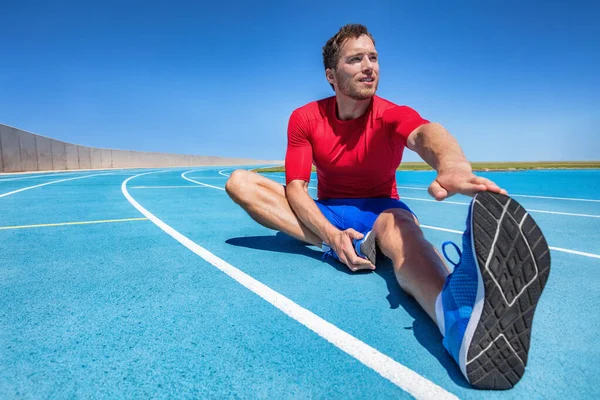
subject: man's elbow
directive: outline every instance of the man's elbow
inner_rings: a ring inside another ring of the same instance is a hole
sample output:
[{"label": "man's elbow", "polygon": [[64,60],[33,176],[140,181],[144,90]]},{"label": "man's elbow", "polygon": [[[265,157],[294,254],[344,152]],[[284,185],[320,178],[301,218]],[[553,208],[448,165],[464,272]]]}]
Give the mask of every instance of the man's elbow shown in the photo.
[{"label": "man's elbow", "polygon": [[301,194],[308,193],[308,182],[301,180],[291,180],[286,186],[286,196],[289,200],[290,196],[292,197],[296,197]]},{"label": "man's elbow", "polygon": [[444,132],[445,128],[440,124],[436,122],[429,122],[418,127],[414,129],[408,137],[406,142],[407,147],[411,150],[417,152],[423,147],[429,135],[435,135],[440,132]]}]

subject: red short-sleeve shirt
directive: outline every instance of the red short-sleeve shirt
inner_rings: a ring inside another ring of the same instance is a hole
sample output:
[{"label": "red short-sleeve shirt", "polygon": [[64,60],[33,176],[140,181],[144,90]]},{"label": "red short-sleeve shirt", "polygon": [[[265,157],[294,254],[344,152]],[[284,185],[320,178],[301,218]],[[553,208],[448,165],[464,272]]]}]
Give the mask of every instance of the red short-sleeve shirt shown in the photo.
[{"label": "red short-sleeve shirt", "polygon": [[414,129],[429,122],[421,117],[415,110],[406,106],[398,106],[375,95],[368,109],[360,118],[344,121],[337,119],[335,96],[310,103],[294,111],[290,118],[288,128],[288,142],[285,162],[286,176],[286,183],[296,180],[310,181],[311,169],[313,162],[317,170],[319,199],[338,198],[363,198],[384,197],[399,198],[396,187],[395,172],[401,161],[407,138]]}]

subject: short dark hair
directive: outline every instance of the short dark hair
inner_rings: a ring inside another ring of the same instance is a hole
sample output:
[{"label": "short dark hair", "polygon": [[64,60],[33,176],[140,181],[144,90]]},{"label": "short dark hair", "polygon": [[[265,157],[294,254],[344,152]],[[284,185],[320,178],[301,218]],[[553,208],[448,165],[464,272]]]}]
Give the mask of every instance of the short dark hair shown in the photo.
[{"label": "short dark hair", "polygon": [[324,69],[335,69],[340,57],[340,49],[347,40],[351,38],[358,38],[363,35],[367,36],[375,43],[373,36],[369,33],[367,28],[363,25],[359,24],[347,24],[340,28],[340,30],[332,37],[326,43],[322,50]]}]

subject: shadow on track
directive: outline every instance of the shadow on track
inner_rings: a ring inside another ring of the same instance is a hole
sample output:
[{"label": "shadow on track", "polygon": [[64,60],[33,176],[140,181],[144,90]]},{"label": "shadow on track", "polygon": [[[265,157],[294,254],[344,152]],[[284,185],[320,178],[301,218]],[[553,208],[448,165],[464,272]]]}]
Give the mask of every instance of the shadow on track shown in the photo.
[{"label": "shadow on track", "polygon": [[[396,309],[401,306],[414,320],[412,326],[404,328],[412,330],[418,342],[432,354],[446,370],[451,379],[459,386],[469,388],[470,386],[463,376],[457,365],[447,352],[442,343],[442,337],[437,326],[413,298],[405,293],[398,285],[391,262],[388,258],[382,256],[377,259],[378,268],[374,271],[386,282],[388,292],[387,299],[392,309]],[[227,239],[226,243],[231,245],[265,251],[298,254],[321,260],[323,256],[323,252],[312,247],[281,232],[274,235],[243,237]],[[323,260],[341,272],[348,274],[367,274],[371,271],[352,272],[344,265],[330,257]]]},{"label": "shadow on track", "polygon": [[384,256],[378,256],[376,273],[383,278],[387,285],[388,293],[386,297],[392,309],[397,309],[400,305],[413,319],[413,323],[411,327],[405,327],[405,329],[412,330],[414,335],[418,342],[434,356],[446,370],[451,379],[459,386],[467,388],[471,387],[462,374],[458,366],[445,349],[442,343],[442,336],[436,324],[429,317],[416,300],[401,289],[396,279],[391,260]]}]

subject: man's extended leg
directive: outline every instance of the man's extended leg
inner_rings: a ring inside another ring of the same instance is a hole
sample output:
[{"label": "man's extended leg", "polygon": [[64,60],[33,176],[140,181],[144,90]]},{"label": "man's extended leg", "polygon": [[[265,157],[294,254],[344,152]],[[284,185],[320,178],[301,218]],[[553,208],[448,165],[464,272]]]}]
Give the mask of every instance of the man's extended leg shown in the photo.
[{"label": "man's extended leg", "polygon": [[235,170],[228,179],[225,188],[232,200],[238,204],[257,222],[263,226],[283,232],[293,237],[310,244],[320,246],[323,241],[305,226],[297,217],[290,207],[285,194],[285,187],[278,183],[251,171],[241,170]]},{"label": "man's extended leg", "polygon": [[436,321],[435,303],[438,295],[442,289],[449,272],[443,261],[432,245],[425,239],[417,220],[413,214],[403,209],[396,208],[387,210],[380,214],[375,223],[372,231],[375,235],[378,246],[384,255],[391,259],[397,280],[401,287],[415,299],[434,321]]},{"label": "man's extended leg", "polygon": [[513,387],[523,376],[527,362],[533,315],[550,271],[550,255],[547,243],[538,225],[516,201],[505,195],[483,192],[477,194],[472,201],[467,218],[467,228],[463,236],[460,260],[440,288],[440,279],[444,274],[440,268],[439,256],[431,254],[431,245],[425,242],[406,212],[393,210],[383,213],[374,225],[381,250],[393,260],[397,278],[401,286],[412,294],[438,325],[444,337],[444,345],[458,364],[463,374],[474,387],[485,389],[507,389]]}]

